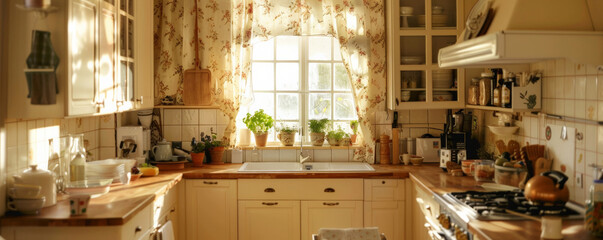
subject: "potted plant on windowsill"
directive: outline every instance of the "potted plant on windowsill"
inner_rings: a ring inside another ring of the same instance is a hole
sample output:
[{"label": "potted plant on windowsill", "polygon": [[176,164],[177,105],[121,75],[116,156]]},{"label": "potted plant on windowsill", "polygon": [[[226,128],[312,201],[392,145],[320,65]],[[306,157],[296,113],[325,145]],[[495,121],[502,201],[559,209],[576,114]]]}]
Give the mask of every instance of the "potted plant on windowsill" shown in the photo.
[{"label": "potted plant on windowsill", "polygon": [[340,144],[340,143],[345,136],[346,134],[343,130],[339,128],[338,130],[329,131],[327,135],[327,140],[331,146],[339,146]]},{"label": "potted plant on windowsill", "polygon": [[225,151],[225,146],[222,141],[220,141],[216,140],[217,136],[216,135],[213,131],[213,128],[211,134],[212,135],[205,135],[203,131],[201,134],[201,142],[202,140],[205,148],[206,154],[208,161],[209,164],[225,164],[222,160],[223,155]]},{"label": "potted plant on windowsill", "polygon": [[284,146],[292,146],[295,142],[295,137],[297,132],[297,128],[290,126],[284,125],[280,125],[282,126],[278,129],[278,133],[277,137]]},{"label": "potted plant on windowsill", "polygon": [[357,134],[358,128],[358,124],[359,124],[357,120],[351,120],[350,123],[350,127],[352,130],[353,134],[350,135],[351,143],[354,144],[356,143]]},{"label": "potted plant on windowsill", "polygon": [[204,142],[199,142],[194,138],[193,137],[191,144],[191,157],[193,164],[194,167],[200,167],[204,164],[203,163],[205,156],[205,150],[206,150]]},{"label": "potted plant on windowsill", "polygon": [[314,120],[309,120],[309,125],[311,141],[313,146],[321,146],[324,144],[325,132],[327,125],[329,121],[325,118],[326,119]]},{"label": "potted plant on windowsill", "polygon": [[248,113],[244,119],[243,117],[243,122],[247,127],[247,128],[253,132],[256,141],[256,145],[260,147],[266,146],[266,143],[268,134],[268,130],[274,126],[274,122],[273,118],[269,115],[265,113],[263,109],[261,109],[252,114]]}]

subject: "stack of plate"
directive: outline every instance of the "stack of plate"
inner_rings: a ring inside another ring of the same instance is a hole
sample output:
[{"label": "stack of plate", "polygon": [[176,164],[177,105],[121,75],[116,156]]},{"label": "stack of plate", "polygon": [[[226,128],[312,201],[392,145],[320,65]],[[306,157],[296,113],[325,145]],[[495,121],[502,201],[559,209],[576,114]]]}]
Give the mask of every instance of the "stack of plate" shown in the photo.
[{"label": "stack of plate", "polygon": [[401,63],[404,64],[420,64],[424,63],[424,57],[422,56],[402,56],[401,59]]},{"label": "stack of plate", "polygon": [[97,197],[107,193],[110,189],[110,185],[113,179],[99,179],[97,180],[84,180],[71,182],[67,184],[65,191],[70,195],[91,195],[91,199]]},{"label": "stack of plate", "polygon": [[449,92],[445,91],[434,91],[433,94],[433,101],[452,101],[453,99],[453,94]]},{"label": "stack of plate", "polygon": [[[432,14],[432,26],[435,27],[446,27],[448,16],[443,14],[439,15],[434,14],[433,16]],[[425,25],[425,15],[418,15],[417,18],[417,22],[420,27],[424,27]]]},{"label": "stack of plate", "polygon": [[432,71],[432,78],[433,88],[445,89],[450,88],[452,87],[453,83],[453,70],[451,69],[439,69],[441,70],[436,70]]},{"label": "stack of plate", "polygon": [[113,182],[116,183],[128,184],[131,172],[131,168],[136,164],[136,160],[130,159],[107,159],[109,160],[104,160],[88,162],[86,166],[86,178],[99,180],[100,179],[113,179]]}]

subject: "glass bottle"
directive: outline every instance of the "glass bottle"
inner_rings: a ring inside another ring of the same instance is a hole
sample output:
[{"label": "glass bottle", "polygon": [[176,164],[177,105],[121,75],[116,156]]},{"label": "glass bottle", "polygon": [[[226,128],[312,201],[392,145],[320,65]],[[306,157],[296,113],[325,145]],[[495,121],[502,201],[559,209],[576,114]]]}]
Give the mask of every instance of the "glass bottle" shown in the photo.
[{"label": "glass bottle", "polygon": [[481,78],[479,82],[479,105],[485,106],[490,105],[491,98],[491,84],[492,74],[490,73],[481,73]]},{"label": "glass bottle", "polygon": [[478,105],[479,101],[480,94],[479,87],[479,78],[473,78],[471,82],[471,86],[468,89],[468,96],[467,103],[473,105]]},{"label": "glass bottle", "polygon": [[504,83],[502,87],[502,94],[501,98],[502,102],[501,102],[503,107],[507,108],[511,108],[512,106],[512,102],[511,104],[512,98],[512,89],[514,85],[515,81],[515,76],[513,73],[509,73],[509,76]]},{"label": "glass bottle", "polygon": [[83,134],[75,134],[71,136],[71,141],[70,154],[71,158],[70,165],[70,181],[78,181],[85,180],[86,176],[86,152],[84,147]]},{"label": "glass bottle", "polygon": [[69,155],[70,147],[70,137],[62,137],[56,138],[49,139],[49,160],[48,169],[55,174],[56,188],[58,192],[64,192],[66,185],[69,180],[69,173],[70,153]]},{"label": "glass bottle", "polygon": [[589,190],[589,196],[586,201],[585,222],[585,228],[589,231],[594,235],[599,237],[603,237],[603,174],[603,166],[594,164],[590,166],[594,168],[594,178],[593,183]]},{"label": "glass bottle", "polygon": [[498,107],[502,106],[501,105],[500,103],[501,95],[501,88],[502,82],[499,82],[494,89],[493,96],[492,105]]}]

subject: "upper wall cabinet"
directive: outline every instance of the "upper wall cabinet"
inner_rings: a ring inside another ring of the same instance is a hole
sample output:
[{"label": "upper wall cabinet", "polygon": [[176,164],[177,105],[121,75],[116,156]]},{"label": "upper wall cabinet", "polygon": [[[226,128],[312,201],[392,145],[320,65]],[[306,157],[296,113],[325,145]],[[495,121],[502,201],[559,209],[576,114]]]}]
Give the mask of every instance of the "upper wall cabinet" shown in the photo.
[{"label": "upper wall cabinet", "polygon": [[442,69],[438,67],[437,58],[439,49],[454,44],[464,25],[464,0],[395,0],[387,2],[386,20],[387,24],[388,80],[388,108],[394,110],[411,109],[464,108],[464,96],[465,92],[464,69]]},{"label": "upper wall cabinet", "polygon": [[[10,33],[4,35],[6,42],[5,49],[11,61],[7,61],[8,101],[20,104],[8,104],[8,119],[60,118],[67,116],[81,116],[110,113],[152,107],[153,82],[152,77],[153,52],[152,41],[152,1],[138,0],[88,0],[54,1],[53,5],[57,9],[45,16],[24,11],[16,5],[23,3],[19,0],[11,0],[8,6],[9,19],[4,26]],[[49,87],[43,77],[33,80],[26,80],[26,72],[33,72],[25,62],[32,52],[33,30],[40,30],[50,32],[50,40],[59,62],[56,72],[58,93],[50,90],[54,85]],[[56,103],[39,105],[33,103],[31,99],[41,96],[35,94],[56,94]]]}]

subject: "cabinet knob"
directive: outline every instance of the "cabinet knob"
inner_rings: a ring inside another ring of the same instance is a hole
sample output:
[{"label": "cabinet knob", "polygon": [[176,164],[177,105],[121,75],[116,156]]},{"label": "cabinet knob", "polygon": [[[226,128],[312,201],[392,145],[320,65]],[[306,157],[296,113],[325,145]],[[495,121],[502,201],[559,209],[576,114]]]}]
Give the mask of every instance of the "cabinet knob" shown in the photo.
[{"label": "cabinet knob", "polygon": [[203,184],[214,185],[219,183],[216,181],[203,181]]},{"label": "cabinet knob", "polygon": [[326,202],[323,202],[323,205],[328,206],[335,206],[339,205],[339,202],[330,203]]},{"label": "cabinet knob", "polygon": [[382,181],[382,184],[385,184],[386,182],[387,181]]},{"label": "cabinet knob", "polygon": [[135,233],[137,233],[141,231],[142,231],[142,227],[138,226],[135,228]]},{"label": "cabinet knob", "polygon": [[275,189],[273,188],[267,188],[263,190],[265,191],[263,192],[270,193],[275,192]]},{"label": "cabinet knob", "polygon": [[325,187],[324,192],[328,193],[332,193],[335,192],[335,189],[331,188],[326,188]]},{"label": "cabinet knob", "polygon": [[176,211],[175,207],[174,207],[169,211],[172,213]]},{"label": "cabinet knob", "polygon": [[262,205],[271,206],[278,205],[278,202],[262,202]]},{"label": "cabinet knob", "polygon": [[139,103],[143,104],[143,96],[139,96],[141,97],[135,99],[136,102],[141,102]]}]

